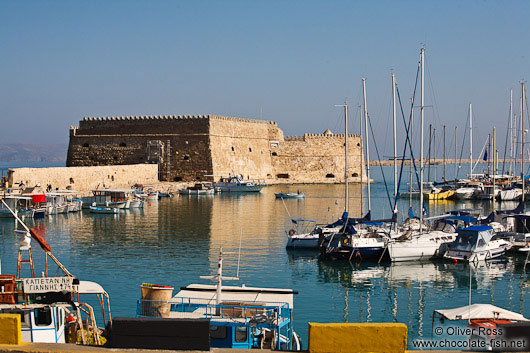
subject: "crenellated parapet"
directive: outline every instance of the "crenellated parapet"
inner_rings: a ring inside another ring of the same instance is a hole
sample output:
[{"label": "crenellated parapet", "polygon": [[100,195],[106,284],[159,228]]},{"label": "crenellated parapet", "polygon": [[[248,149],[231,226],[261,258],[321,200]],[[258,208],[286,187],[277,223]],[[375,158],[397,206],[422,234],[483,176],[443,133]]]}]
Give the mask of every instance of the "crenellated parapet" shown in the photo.
[{"label": "crenellated parapet", "polygon": [[[304,135],[300,136],[287,136],[283,139],[286,141],[305,141],[309,139],[330,139],[334,140],[339,139],[344,140],[345,136],[344,134],[336,134],[314,133],[305,133]],[[349,134],[348,137],[351,138],[359,138],[362,136],[358,134]]]}]

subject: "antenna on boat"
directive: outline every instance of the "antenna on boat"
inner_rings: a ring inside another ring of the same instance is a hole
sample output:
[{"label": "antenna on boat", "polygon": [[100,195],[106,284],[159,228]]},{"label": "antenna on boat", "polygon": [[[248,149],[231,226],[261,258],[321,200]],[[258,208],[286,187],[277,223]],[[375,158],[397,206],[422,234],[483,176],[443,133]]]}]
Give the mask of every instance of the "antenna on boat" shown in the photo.
[{"label": "antenna on boat", "polygon": [[237,277],[228,277],[222,276],[223,252],[222,248],[221,246],[219,257],[217,274],[213,276],[200,276],[201,279],[205,279],[214,280],[216,281],[216,305],[220,305],[221,301],[222,287],[222,281],[225,280],[239,280],[239,278]]}]

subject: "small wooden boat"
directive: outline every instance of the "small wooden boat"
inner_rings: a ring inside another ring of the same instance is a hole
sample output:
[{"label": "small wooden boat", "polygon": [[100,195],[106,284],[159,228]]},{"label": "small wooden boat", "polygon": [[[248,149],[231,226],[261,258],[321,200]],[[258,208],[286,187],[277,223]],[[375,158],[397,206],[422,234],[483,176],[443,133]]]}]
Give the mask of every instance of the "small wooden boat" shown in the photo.
[{"label": "small wooden boat", "polygon": [[119,209],[117,208],[104,207],[100,207],[90,206],[90,211],[91,213],[102,214],[117,214],[119,213]]},{"label": "small wooden boat", "polygon": [[299,190],[297,193],[275,193],[275,197],[278,199],[295,198],[305,198],[305,192],[301,193]]},{"label": "small wooden boat", "polygon": [[212,183],[208,182],[199,182],[201,183],[197,183],[193,186],[188,187],[185,189],[181,189],[177,192],[182,195],[213,195],[215,191],[214,187],[213,187]]}]

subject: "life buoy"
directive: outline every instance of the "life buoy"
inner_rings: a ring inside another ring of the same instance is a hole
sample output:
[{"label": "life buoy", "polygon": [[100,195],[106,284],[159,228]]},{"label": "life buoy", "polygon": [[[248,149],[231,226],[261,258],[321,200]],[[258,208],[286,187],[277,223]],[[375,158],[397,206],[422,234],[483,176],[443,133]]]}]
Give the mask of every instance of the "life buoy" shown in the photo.
[{"label": "life buoy", "polygon": [[288,233],[290,237],[291,236],[292,236],[296,234],[296,231],[294,229],[290,229]]}]

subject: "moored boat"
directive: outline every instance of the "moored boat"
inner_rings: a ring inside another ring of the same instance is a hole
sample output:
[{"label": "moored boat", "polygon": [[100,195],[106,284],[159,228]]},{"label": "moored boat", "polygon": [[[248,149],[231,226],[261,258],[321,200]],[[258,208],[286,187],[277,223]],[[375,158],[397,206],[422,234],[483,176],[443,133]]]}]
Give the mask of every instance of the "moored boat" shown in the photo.
[{"label": "moored boat", "polygon": [[503,239],[492,239],[495,234],[492,227],[488,225],[477,225],[458,230],[458,237],[450,244],[448,249],[444,256],[445,259],[470,262],[489,260],[502,256],[512,247],[511,243]]},{"label": "moored boat", "polygon": [[89,208],[91,213],[100,214],[118,214],[119,212],[119,208],[103,207],[90,206]]},{"label": "moored boat", "polygon": [[218,182],[214,183],[214,187],[219,189],[222,192],[260,192],[265,185],[256,182],[251,180],[243,180],[243,178],[240,174],[236,176],[222,177]]},{"label": "moored boat", "polygon": [[[174,296],[168,300],[151,300],[143,298],[138,301],[137,310],[137,317],[160,317],[177,319],[196,320],[209,319],[210,331],[210,346],[214,348],[240,348],[247,349],[258,348],[276,350],[301,350],[300,340],[293,330],[293,313],[294,295],[298,293],[290,289],[248,287],[244,285],[240,286],[226,286],[222,284],[222,280],[240,280],[236,277],[223,277],[223,253],[221,248],[216,276],[200,276],[202,278],[216,281],[216,285],[193,284],[184,287]],[[173,288],[165,286],[166,294],[171,294]],[[147,289],[142,296],[149,297]]]}]

